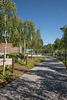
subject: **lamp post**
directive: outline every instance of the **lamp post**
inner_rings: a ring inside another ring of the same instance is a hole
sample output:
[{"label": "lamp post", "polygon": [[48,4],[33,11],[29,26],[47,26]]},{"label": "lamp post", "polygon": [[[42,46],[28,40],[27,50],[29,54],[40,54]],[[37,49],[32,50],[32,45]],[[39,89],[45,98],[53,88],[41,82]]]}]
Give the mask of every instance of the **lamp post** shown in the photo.
[{"label": "lamp post", "polygon": [[66,65],[66,42],[65,33],[67,30],[67,28],[63,28],[65,27],[59,29],[64,30],[64,34],[65,46],[65,67]]}]

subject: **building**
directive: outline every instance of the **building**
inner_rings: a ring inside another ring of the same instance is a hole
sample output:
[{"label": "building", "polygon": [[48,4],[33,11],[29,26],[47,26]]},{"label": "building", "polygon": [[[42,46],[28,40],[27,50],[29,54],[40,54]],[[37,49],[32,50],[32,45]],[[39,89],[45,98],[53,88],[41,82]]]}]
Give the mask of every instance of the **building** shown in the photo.
[{"label": "building", "polygon": [[[14,47],[13,48],[12,43],[7,43],[6,53],[19,52],[20,52],[20,49],[16,47]],[[5,43],[0,43],[0,54],[3,54],[4,53],[4,49]]]}]

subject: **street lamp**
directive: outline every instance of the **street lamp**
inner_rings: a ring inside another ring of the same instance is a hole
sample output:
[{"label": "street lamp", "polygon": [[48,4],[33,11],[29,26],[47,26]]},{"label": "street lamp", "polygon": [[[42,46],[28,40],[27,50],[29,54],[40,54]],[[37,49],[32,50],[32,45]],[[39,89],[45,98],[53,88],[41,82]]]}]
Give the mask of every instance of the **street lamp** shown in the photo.
[{"label": "street lamp", "polygon": [[63,28],[65,27],[61,28],[60,29],[60,30],[64,30],[64,34],[65,46],[65,67],[66,65],[66,42],[65,33],[67,29],[67,28]]}]

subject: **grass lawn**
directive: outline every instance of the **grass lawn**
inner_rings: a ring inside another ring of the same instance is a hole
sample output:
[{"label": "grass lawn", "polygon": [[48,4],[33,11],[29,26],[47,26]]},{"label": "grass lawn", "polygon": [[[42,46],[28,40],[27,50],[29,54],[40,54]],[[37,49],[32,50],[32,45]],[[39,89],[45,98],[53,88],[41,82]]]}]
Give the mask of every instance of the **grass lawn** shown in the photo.
[{"label": "grass lawn", "polygon": [[45,60],[43,57],[41,58],[31,58],[33,59],[29,58],[28,59],[28,64],[27,65],[23,63],[25,62],[23,60],[21,61],[22,60],[17,61],[14,65],[14,75],[12,72],[12,66],[9,66],[9,69],[6,67],[5,75],[3,75],[3,67],[0,66],[0,89],[13,81],[18,78],[25,73],[37,65],[38,65]]}]

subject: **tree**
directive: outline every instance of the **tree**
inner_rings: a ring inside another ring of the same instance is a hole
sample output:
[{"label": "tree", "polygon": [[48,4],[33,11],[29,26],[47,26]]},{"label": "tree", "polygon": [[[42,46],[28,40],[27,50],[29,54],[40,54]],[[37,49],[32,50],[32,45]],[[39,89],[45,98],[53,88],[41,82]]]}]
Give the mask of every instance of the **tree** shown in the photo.
[{"label": "tree", "polygon": [[[2,15],[0,11],[0,42],[1,44],[2,34],[2,29],[3,31],[2,24]],[[0,10],[1,12],[1,8],[0,6]],[[1,2],[1,1],[0,0],[0,2]]]},{"label": "tree", "polygon": [[25,64],[25,60],[26,48],[26,44],[28,32],[28,25],[26,20],[23,25],[23,36],[24,48],[24,62]]},{"label": "tree", "polygon": [[67,43],[67,25],[66,24],[63,28],[59,28],[63,31],[62,41],[65,43],[63,44]]},{"label": "tree", "polygon": [[63,40],[65,45],[65,67],[66,65],[66,51],[67,45],[66,47],[67,41],[67,28],[66,24],[63,28],[59,28],[64,32],[63,36]]},{"label": "tree", "polygon": [[35,51],[36,45],[36,33],[35,29],[35,25],[31,20],[30,24],[30,28],[31,38],[31,58],[32,56],[32,50]]},{"label": "tree", "polygon": [[37,47],[36,49],[38,50],[36,52],[38,53],[42,51],[43,41],[41,38],[40,27],[37,29],[37,41],[36,39]]},{"label": "tree", "polygon": [[31,43],[32,33],[32,23],[34,22],[27,20],[26,19],[27,27],[27,31],[26,44],[26,48],[31,48],[31,44],[33,43]]},{"label": "tree", "polygon": [[50,53],[52,54],[50,55],[53,55],[54,49],[54,44],[49,43],[49,44],[43,46],[43,53],[47,53],[45,54]]},{"label": "tree", "polygon": [[23,37],[23,27],[22,29],[23,25],[23,21],[20,19],[18,18],[20,17],[16,17],[15,21],[15,25],[13,21],[13,24],[12,32],[13,34],[14,32],[13,37],[12,39],[12,34],[10,34],[10,39],[12,42],[13,46],[15,46],[19,48],[22,47]]},{"label": "tree", "polygon": [[24,56],[25,54],[25,53],[26,49],[25,51],[26,48],[33,49],[34,45],[35,45],[34,41],[35,35],[35,25],[32,21],[26,20],[24,23],[23,31],[23,35],[24,39],[23,37],[24,43]]},{"label": "tree", "polygon": [[61,39],[57,38],[54,42],[54,50],[60,50],[61,46],[60,48]]},{"label": "tree", "polygon": [[5,74],[5,65],[6,53],[7,41],[7,37],[6,39],[7,34],[11,34],[7,32],[9,32],[9,28],[11,27],[11,23],[12,17],[16,16],[17,15],[16,11],[17,7],[16,9],[16,4],[11,0],[1,0],[0,3],[0,12],[2,17],[2,21],[0,27],[1,25],[2,30],[1,28],[1,32],[4,31],[5,43],[4,56],[4,61],[3,74]]},{"label": "tree", "polygon": [[47,47],[50,54],[52,51],[52,44],[50,42]]},{"label": "tree", "polygon": [[49,45],[45,45],[41,48],[43,49],[43,54],[46,53],[48,53],[48,49],[47,46]]}]

